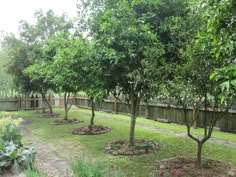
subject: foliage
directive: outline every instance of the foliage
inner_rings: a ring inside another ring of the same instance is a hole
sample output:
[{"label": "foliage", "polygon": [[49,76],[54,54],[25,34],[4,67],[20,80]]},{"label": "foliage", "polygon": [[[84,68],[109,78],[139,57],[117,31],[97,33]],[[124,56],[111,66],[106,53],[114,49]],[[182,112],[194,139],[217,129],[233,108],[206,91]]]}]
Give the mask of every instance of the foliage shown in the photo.
[{"label": "foliage", "polygon": [[113,172],[109,170],[109,171],[100,163],[93,161],[87,157],[83,155],[81,155],[79,159],[76,162],[72,163],[71,167],[73,172],[73,177],[125,177],[125,176],[120,170],[116,171],[113,171]]},{"label": "foliage", "polygon": [[[215,15],[215,11],[209,12],[212,10],[207,6],[212,2],[212,8],[216,7],[213,1],[201,1],[195,4],[196,9],[195,12],[189,12],[203,18],[196,18],[192,14],[193,18],[189,18],[192,22],[196,22],[197,25],[195,29],[191,31],[197,40],[191,40],[191,35],[187,35],[187,41],[185,45],[181,50],[180,54],[181,64],[176,67],[177,82],[172,89],[176,93],[172,96],[177,100],[177,104],[182,106],[186,125],[187,129],[187,133],[189,137],[196,141],[198,145],[198,149],[197,154],[199,168],[201,165],[201,153],[204,143],[210,139],[213,131],[213,128],[219,118],[215,113],[221,109],[219,82],[214,82],[209,79],[210,75],[218,68],[228,65],[228,59],[223,57],[217,60],[215,59],[219,57],[219,53],[216,52],[216,48],[214,43],[218,43],[210,33],[213,32],[209,23],[210,18]],[[192,134],[190,130],[195,120],[189,120],[186,113],[187,108],[188,104],[188,95],[190,98],[190,104],[195,108],[196,105],[202,105],[204,108],[204,116],[203,121],[204,133],[203,137],[197,137]],[[213,112],[208,114],[208,108],[212,106]],[[182,84],[182,88],[183,89],[179,88],[178,80],[181,80]],[[196,20],[200,20],[200,23],[196,21]],[[186,86],[189,88],[185,88],[184,85]]]},{"label": "foliage", "polygon": [[13,89],[13,83],[12,78],[6,71],[6,64],[10,61],[7,59],[6,52],[2,49],[0,49],[0,90],[5,90],[7,91],[11,89],[12,87]]},{"label": "foliage", "polygon": [[[68,105],[68,101],[71,94],[75,94],[77,92],[82,88],[83,70],[82,60],[86,53],[87,46],[86,41],[81,37],[75,37],[69,33],[63,32],[54,37],[49,40],[47,46],[45,46],[45,54],[52,57],[52,61],[48,65],[46,70],[47,74],[47,77],[51,78],[51,82],[56,87],[55,91],[60,93],[64,91],[65,118],[67,120],[67,114],[72,104]],[[49,54],[54,53],[54,56]]]},{"label": "foliage", "polygon": [[[35,14],[35,24],[30,24],[25,21],[21,21],[19,29],[19,36],[11,34],[7,34],[4,38],[2,44],[7,53],[7,55],[10,59],[8,66],[8,72],[12,75],[14,79],[14,83],[15,83],[18,89],[24,92],[32,92],[30,91],[40,92],[39,82],[38,80],[34,82],[29,76],[24,74],[24,69],[38,61],[43,59],[42,49],[46,42],[50,38],[56,34],[60,31],[69,30],[72,26],[71,21],[67,19],[66,15],[56,16],[52,10],[50,10],[45,13],[42,11],[37,11]],[[40,84],[43,85],[43,83]]]},{"label": "foliage", "polygon": [[5,141],[9,141],[8,142],[12,141],[16,144],[20,145],[21,143],[22,136],[20,135],[19,128],[18,128],[22,122],[23,120],[21,118],[15,119],[10,118],[12,117],[4,117],[0,119],[0,138]]},{"label": "foliage", "polygon": [[[134,145],[134,135],[135,121],[138,114],[138,106],[142,97],[149,94],[151,89],[154,85],[154,79],[157,79],[154,68],[158,68],[161,56],[164,52],[162,46],[154,32],[152,30],[151,25],[147,23],[139,16],[134,7],[136,4],[130,1],[129,2],[121,1],[110,5],[108,0],[103,4],[105,9],[96,14],[92,20],[91,31],[95,45],[97,65],[99,66],[98,75],[99,79],[104,81],[105,88],[116,97],[121,93],[124,95],[131,104],[131,116],[130,145]],[[148,56],[149,52],[153,54],[153,57]]]},{"label": "foliage", "polygon": [[36,152],[35,152],[34,148],[19,147],[20,146],[16,144],[15,145],[13,141],[2,141],[1,139],[0,150],[0,172],[2,172],[4,170],[9,169],[13,172],[19,172],[19,170],[24,169],[32,165],[35,155]]},{"label": "foliage", "polygon": [[221,102],[224,103],[227,99],[231,99],[232,100],[236,95],[235,96],[236,92],[236,65],[229,65],[217,70],[211,74],[210,79],[212,79],[219,83],[220,83],[221,93],[222,91],[221,98]]},{"label": "foliage", "polygon": [[34,166],[31,168],[27,168],[24,172],[26,176],[27,177],[48,177],[48,175],[41,172],[35,167]]},{"label": "foliage", "polygon": [[55,87],[52,82],[50,77],[48,77],[47,73],[48,63],[44,61],[39,61],[31,65],[24,69],[23,73],[30,78],[30,83],[34,83],[34,85],[37,85],[37,89],[34,89],[35,93],[36,91],[42,94],[43,101],[45,101],[49,108],[51,116],[53,113],[52,107],[50,103],[46,97],[46,93],[50,90],[55,90]]},{"label": "foliage", "polygon": [[221,80],[221,85],[223,96],[223,100],[225,95],[224,94],[225,90],[228,93],[230,88],[235,94],[235,79],[236,81],[235,72],[236,74],[235,62],[236,52],[235,54],[236,40],[235,30],[236,28],[236,15],[235,10],[236,4],[234,0],[220,0],[216,1],[208,0],[203,1],[204,5],[202,8],[203,13],[202,14],[202,20],[206,22],[206,23],[199,32],[198,37],[198,42],[202,47],[210,47],[210,54],[217,60],[225,60],[228,62],[215,70],[217,71],[212,74],[211,79],[215,79],[217,81]]},{"label": "foliage", "polygon": [[103,177],[104,175],[104,170],[99,163],[93,162],[91,160],[87,159],[84,157],[80,157],[80,159],[79,159],[74,163],[72,165],[73,176],[76,177],[81,177],[79,176],[88,177]]},{"label": "foliage", "polygon": [[2,172],[5,170],[9,169],[13,172],[18,172],[19,170],[27,168],[31,166],[34,160],[35,152],[34,148],[23,147],[21,142],[22,136],[21,136],[19,131],[19,127],[22,121],[21,117],[17,119],[13,119],[10,117],[4,117],[0,119],[0,172]]}]

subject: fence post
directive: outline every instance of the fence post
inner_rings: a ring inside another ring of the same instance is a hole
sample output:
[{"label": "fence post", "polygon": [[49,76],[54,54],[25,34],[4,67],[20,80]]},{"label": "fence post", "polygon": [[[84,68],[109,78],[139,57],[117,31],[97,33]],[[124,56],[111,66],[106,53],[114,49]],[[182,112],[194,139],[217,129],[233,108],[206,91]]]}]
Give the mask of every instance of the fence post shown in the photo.
[{"label": "fence post", "polygon": [[21,110],[21,96],[18,97],[19,110]]},{"label": "fence post", "polygon": [[195,105],[193,105],[193,128],[196,129],[197,127],[197,113]]},{"label": "fence post", "polygon": [[24,97],[25,101],[25,111],[27,108],[27,98],[25,93],[25,99]]}]

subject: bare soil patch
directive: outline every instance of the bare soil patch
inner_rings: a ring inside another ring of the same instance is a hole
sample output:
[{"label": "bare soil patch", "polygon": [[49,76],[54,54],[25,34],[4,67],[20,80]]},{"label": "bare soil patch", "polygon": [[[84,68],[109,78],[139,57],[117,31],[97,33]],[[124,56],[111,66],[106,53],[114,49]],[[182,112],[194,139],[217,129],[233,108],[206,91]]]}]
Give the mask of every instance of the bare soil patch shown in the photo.
[{"label": "bare soil patch", "polygon": [[121,140],[116,140],[111,142],[110,142],[105,149],[105,152],[112,155],[122,155],[126,156],[141,155],[146,154],[153,153],[159,150],[160,149],[160,145],[157,143],[153,141],[143,140],[136,140],[135,142],[135,146],[131,147],[129,145],[129,141]]},{"label": "bare soil patch", "polygon": [[101,125],[93,125],[92,127],[88,126],[82,126],[77,128],[72,131],[72,134],[79,135],[95,135],[100,134],[107,133],[111,131],[111,129],[112,128]]},{"label": "bare soil patch", "polygon": [[203,163],[203,165],[201,169],[198,168],[196,164],[196,158],[178,157],[174,157],[176,158],[171,158],[162,160],[160,163],[159,168],[157,171],[157,177],[235,177],[236,175],[236,169],[233,168],[230,164],[224,163],[224,162],[212,159],[204,159],[202,163]]},{"label": "bare soil patch", "polygon": [[66,120],[65,119],[61,120],[55,120],[50,124],[57,125],[61,125],[70,124],[81,123],[85,121],[81,120],[75,118],[71,118]]}]

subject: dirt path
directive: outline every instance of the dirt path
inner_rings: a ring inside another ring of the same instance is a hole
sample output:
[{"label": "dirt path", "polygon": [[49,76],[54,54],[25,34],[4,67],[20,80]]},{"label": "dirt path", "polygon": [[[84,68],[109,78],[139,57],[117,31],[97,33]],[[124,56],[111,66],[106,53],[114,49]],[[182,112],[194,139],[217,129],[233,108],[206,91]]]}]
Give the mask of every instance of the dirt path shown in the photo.
[{"label": "dirt path", "polygon": [[54,147],[52,142],[43,141],[38,139],[36,136],[32,135],[30,131],[28,130],[26,126],[22,126],[22,133],[24,137],[25,137],[31,142],[30,145],[31,146],[35,147],[37,153],[36,154],[36,158],[35,160],[37,168],[42,172],[47,174],[48,176],[53,177],[70,177],[69,164],[68,160],[61,156],[62,155],[58,153],[59,149]]},{"label": "dirt path", "polygon": [[[150,130],[161,133],[172,134],[170,135],[175,135],[183,137],[188,137],[186,133],[177,131],[169,130],[161,128],[155,127],[156,126],[145,125],[140,123],[136,123],[136,127]],[[233,142],[219,139],[213,138],[212,138],[208,140],[209,143],[221,145],[229,147],[236,148],[236,142]],[[119,119],[113,118],[102,116],[96,115],[96,118],[98,118],[112,121],[116,122],[120,122],[126,124],[130,124],[130,122],[126,120]],[[80,114],[90,115],[90,113],[87,113],[79,111]]]}]

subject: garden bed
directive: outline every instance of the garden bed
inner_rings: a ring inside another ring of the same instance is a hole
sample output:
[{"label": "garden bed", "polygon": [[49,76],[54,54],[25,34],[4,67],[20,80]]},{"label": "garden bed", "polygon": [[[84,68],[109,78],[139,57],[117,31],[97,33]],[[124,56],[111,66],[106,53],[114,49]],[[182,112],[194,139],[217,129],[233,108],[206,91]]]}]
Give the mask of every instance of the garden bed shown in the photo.
[{"label": "garden bed", "polygon": [[71,118],[66,120],[65,119],[61,120],[55,120],[50,124],[55,125],[62,125],[69,124],[82,123],[85,121],[81,120],[75,118]]},{"label": "garden bed", "polygon": [[224,162],[212,159],[204,159],[202,162],[202,166],[204,166],[200,169],[197,167],[196,158],[174,157],[176,158],[171,158],[162,160],[159,167],[158,174],[157,176],[164,177],[235,177],[236,175],[236,169],[231,166],[230,164],[224,163]]},{"label": "garden bed", "polygon": [[91,129],[89,126],[85,126],[79,127],[73,130],[72,133],[72,134],[83,135],[95,135],[100,134],[107,133],[111,131],[111,128],[106,126],[100,125],[93,125]]},{"label": "garden bed", "polygon": [[105,152],[112,155],[122,155],[126,156],[141,155],[146,154],[153,153],[159,150],[160,149],[160,145],[157,143],[152,141],[142,140],[136,140],[135,142],[135,146],[131,147],[129,145],[129,141],[120,140],[116,140],[111,142],[110,142],[105,149]]}]

